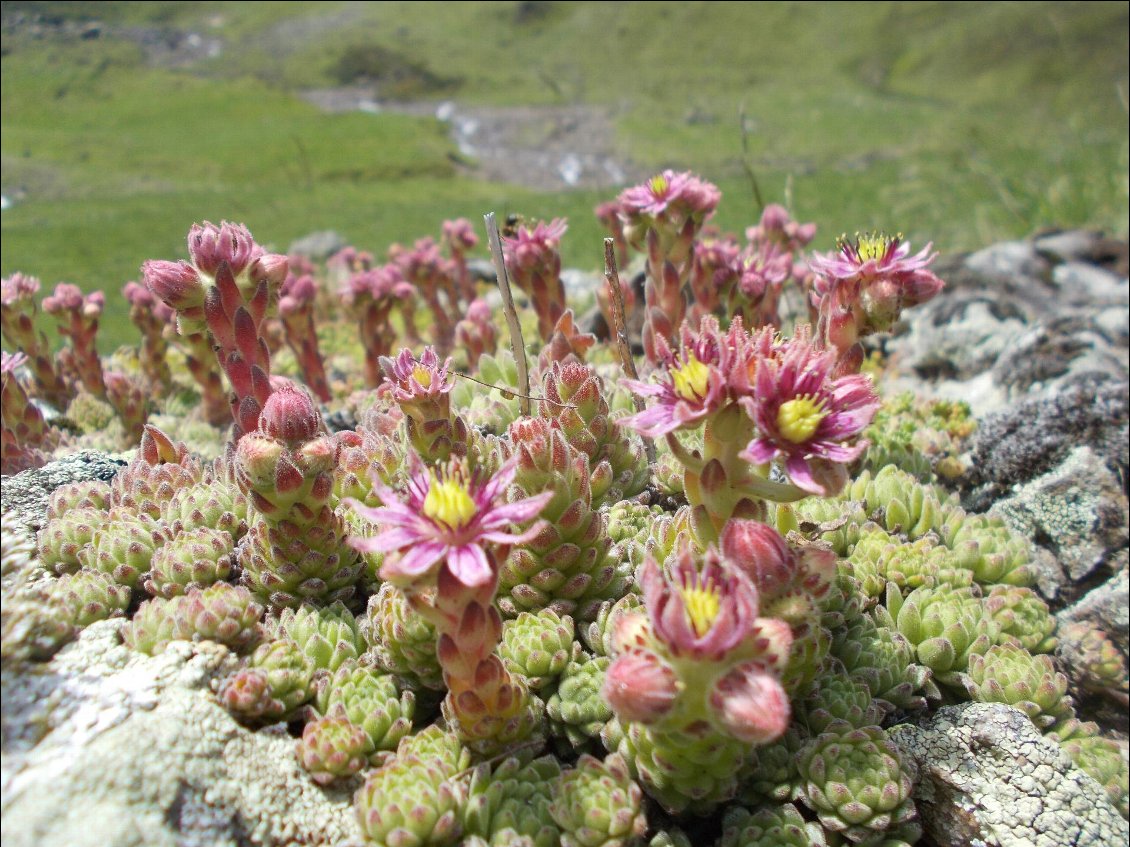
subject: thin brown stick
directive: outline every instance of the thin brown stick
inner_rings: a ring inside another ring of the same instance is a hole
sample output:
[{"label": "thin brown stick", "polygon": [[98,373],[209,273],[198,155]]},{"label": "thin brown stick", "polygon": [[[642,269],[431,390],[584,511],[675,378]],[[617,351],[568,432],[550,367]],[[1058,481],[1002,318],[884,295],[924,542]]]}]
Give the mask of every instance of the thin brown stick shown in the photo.
[{"label": "thin brown stick", "polygon": [[496,272],[497,281],[501,294],[510,335],[511,349],[516,362],[520,387],[522,391],[518,394],[521,414],[527,417],[531,415],[530,398],[530,382],[524,342],[519,321],[514,304],[505,265],[503,251],[495,214],[491,212],[483,215],[488,235],[490,252]]},{"label": "thin brown stick", "polygon": [[[497,390],[506,397],[514,397],[518,396],[517,392],[508,388],[479,380],[469,375],[456,371],[452,374],[458,378],[465,379],[484,387]],[[566,408],[573,409],[578,408],[573,404],[555,401],[546,397],[532,396],[526,396],[531,401],[551,404],[560,408]]]},{"label": "thin brown stick", "polygon": [[[609,292],[615,325],[613,331],[616,337],[618,351],[622,367],[630,378],[638,380],[638,375],[631,352],[627,334],[625,309],[615,255],[615,239],[605,237],[604,243],[605,269],[604,273]],[[644,442],[649,464],[654,466],[656,462],[656,449],[652,439],[644,437]],[[633,393],[633,402],[637,412],[643,412],[645,407],[642,398]]]}]

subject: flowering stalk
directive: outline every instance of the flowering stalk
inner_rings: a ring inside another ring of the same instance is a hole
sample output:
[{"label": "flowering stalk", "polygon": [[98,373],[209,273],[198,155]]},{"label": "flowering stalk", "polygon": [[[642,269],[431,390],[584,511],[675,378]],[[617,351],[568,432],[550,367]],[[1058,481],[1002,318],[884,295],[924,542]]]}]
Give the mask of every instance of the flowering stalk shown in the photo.
[{"label": "flowering stalk", "polygon": [[177,323],[175,318],[165,325],[165,338],[185,356],[185,363],[199,389],[203,416],[212,426],[222,426],[231,419],[231,410],[229,398],[224,388],[221,372],[207,333],[199,332],[183,335],[177,333]]},{"label": "flowering stalk", "polygon": [[414,288],[404,280],[398,269],[393,264],[359,271],[349,277],[347,284],[341,290],[342,302],[358,322],[359,335],[365,351],[365,384],[374,389],[384,380],[384,373],[379,360],[388,354],[397,334],[389,319],[392,309],[399,299],[410,299],[414,294]]},{"label": "flowering stalk", "polygon": [[46,335],[35,327],[37,308],[35,297],[40,288],[40,280],[17,273],[0,281],[0,329],[10,345],[26,354],[26,363],[35,381],[34,394],[59,409],[64,409],[75,394],[54,366],[55,357]]},{"label": "flowering stalk", "polygon": [[470,302],[465,315],[455,326],[455,347],[466,351],[468,368],[475,368],[482,354],[493,354],[497,346],[498,333],[492,321],[490,308],[486,301],[479,297]]},{"label": "flowering stalk", "polygon": [[558,218],[547,223],[540,221],[532,228],[524,224],[519,225],[515,234],[502,239],[504,259],[508,276],[529,298],[538,318],[538,330],[542,340],[548,340],[566,307],[565,291],[560,276],[561,264],[560,241],[567,229],[566,220]]},{"label": "flowering stalk", "polygon": [[468,307],[476,301],[475,283],[468,270],[466,259],[466,252],[474,248],[479,242],[470,221],[464,218],[444,221],[442,228],[442,238],[449,251],[453,268],[452,275],[461,298]]},{"label": "flowering stalk", "polygon": [[427,347],[418,361],[407,348],[403,348],[395,360],[384,356],[380,362],[390,383],[393,397],[405,414],[409,439],[413,447],[428,464],[444,462],[454,454],[462,455],[466,453],[467,428],[462,418],[452,413],[449,394],[454,385],[454,377],[448,370],[451,363],[450,357],[441,364],[434,348]]},{"label": "flowering stalk", "polygon": [[815,275],[812,296],[819,318],[817,339],[837,352],[837,373],[857,373],[864,357],[860,339],[870,334],[889,330],[904,309],[924,303],[933,298],[944,286],[944,282],[926,268],[936,257],[929,245],[911,257],[909,244],[904,242],[901,234],[891,236],[884,233],[864,233],[849,241],[845,235],[837,239],[837,253],[814,256],[810,264]]},{"label": "flowering stalk", "polygon": [[[661,339],[658,346],[663,371],[657,383],[627,382],[635,393],[658,400],[652,407],[627,419],[626,423],[648,437],[665,436],[676,459],[684,466],[684,490],[694,510],[695,529],[701,543],[712,542],[730,517],[764,517],[764,501],[792,502],[810,494],[831,495],[841,490],[847,478],[843,465],[860,455],[866,443],[849,444],[869,423],[879,404],[867,378],[858,376],[830,379],[834,354],[815,349],[803,328],[788,342],[775,341],[771,328],[749,336],[738,317],[724,334],[715,318],[707,315],[698,334],[684,326],[678,355]],[[690,452],[674,435],[677,430],[695,428],[704,426],[703,451]],[[772,462],[781,456],[791,484],[772,480]]]},{"label": "flowering stalk", "polygon": [[276,607],[294,607],[311,600],[325,605],[352,596],[361,565],[353,549],[346,545],[343,520],[330,506],[337,452],[335,441],[323,432],[323,419],[309,396],[294,385],[283,385],[270,395],[260,416],[258,429],[242,436],[236,447],[236,477],[240,488],[249,499],[256,514],[247,538],[238,551],[246,586]]},{"label": "flowering stalk", "polygon": [[741,266],[739,261],[740,247],[731,235],[726,237],[704,238],[696,247],[690,285],[694,300],[688,315],[691,325],[697,328],[705,315],[719,315],[725,303],[728,307],[731,293],[741,275]]},{"label": "flowering stalk", "polygon": [[380,576],[402,588],[416,610],[437,628],[437,655],[448,691],[443,708],[445,717],[467,746],[488,756],[524,740],[536,731],[541,708],[534,708],[524,678],[511,675],[494,650],[501,641],[502,622],[493,602],[498,586],[499,566],[512,544],[526,542],[542,529],[536,522],[520,535],[507,530],[511,524],[532,520],[552,495],[548,492],[506,504],[505,491],[515,474],[514,461],[507,462],[490,480],[470,471],[463,460],[455,460],[434,471],[413,457],[405,500],[374,478],[373,487],[384,505],[371,509],[351,500],[355,511],[381,528],[373,537],[354,537],[350,542],[362,553],[387,553]]},{"label": "flowering stalk", "polygon": [[126,374],[117,372],[105,372],[104,379],[107,399],[115,410],[122,422],[126,438],[129,443],[136,443],[142,436],[149,412],[149,393],[143,384]]},{"label": "flowering stalk", "polygon": [[77,286],[59,282],[54,293],[43,300],[43,310],[55,318],[60,333],[70,341],[73,365],[85,389],[94,396],[105,397],[105,390],[101,361],[96,348],[96,337],[99,321],[106,299],[100,291],[84,296]]},{"label": "flowering stalk", "polygon": [[[443,258],[435,241],[428,237],[417,240],[411,250],[395,245],[389,252],[390,259],[409,283],[413,284],[432,312],[435,321],[433,337],[434,345],[442,354],[451,349],[454,333],[454,325],[459,312],[457,286],[453,266]],[[404,320],[410,320],[407,312]]]},{"label": "flowering stalk", "polygon": [[124,286],[122,293],[130,306],[129,317],[141,333],[142,339],[139,361],[142,372],[148,381],[152,391],[159,396],[163,396],[171,389],[172,377],[166,358],[168,343],[164,335],[165,328],[176,314],[166,305],[155,297],[144,285],[131,281]]},{"label": "flowering stalk", "polygon": [[3,351],[0,355],[0,442],[2,446],[0,468],[4,474],[12,474],[28,468],[43,466],[47,458],[36,448],[48,440],[49,431],[41,412],[31,401],[14,373],[28,358],[22,353],[10,354]]},{"label": "flowering stalk", "polygon": [[644,251],[647,256],[643,337],[644,351],[648,361],[655,365],[659,363],[658,338],[673,343],[686,312],[683,288],[690,280],[694,259],[695,240],[706,219],[712,215],[720,199],[720,193],[716,187],[686,172],[678,173],[667,170],[641,185],[625,190],[618,199],[626,240],[637,250]]},{"label": "flowering stalk", "polygon": [[216,356],[232,387],[231,412],[235,424],[234,437],[256,430],[260,413],[271,392],[269,351],[264,337],[263,326],[268,311],[287,273],[288,263],[286,256],[265,253],[243,225],[224,222],[219,227],[207,222],[192,227],[187,238],[192,265],[185,262],[147,261],[142,268],[145,284],[156,296],[177,312],[177,327],[182,336],[207,330],[213,341]]},{"label": "flowering stalk", "polygon": [[[791,706],[779,678],[791,650],[792,634],[785,621],[760,616],[757,588],[745,573],[710,547],[698,562],[694,553],[684,549],[667,574],[648,556],[641,571],[645,612],[628,612],[616,622],[612,640],[614,655],[601,692],[619,720],[606,726],[602,736],[607,747],[624,755],[646,790],[670,811],[707,811],[734,794],[739,773],[755,745],[767,744],[780,736],[788,726]],[[711,767],[705,770],[692,764],[706,755],[711,759]]]},{"label": "flowering stalk", "polygon": [[318,288],[312,275],[306,274],[299,276],[289,273],[280,290],[279,316],[282,321],[288,346],[292,349],[303,375],[304,380],[321,402],[329,402],[332,397],[326,376],[314,323],[314,309]]}]

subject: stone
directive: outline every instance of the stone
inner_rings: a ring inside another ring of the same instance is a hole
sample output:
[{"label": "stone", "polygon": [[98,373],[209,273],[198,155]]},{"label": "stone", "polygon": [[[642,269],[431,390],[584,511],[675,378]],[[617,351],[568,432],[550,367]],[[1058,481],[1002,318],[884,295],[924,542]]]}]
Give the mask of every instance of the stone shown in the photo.
[{"label": "stone", "polygon": [[44,524],[48,500],[55,489],[65,484],[95,480],[110,481],[123,466],[125,462],[95,451],[82,451],[49,463],[40,468],[27,470],[17,474],[0,478],[0,495],[2,499],[5,522],[12,521],[32,532],[38,531]]},{"label": "stone", "polygon": [[330,844],[359,836],[348,789],[322,790],[297,763],[293,740],[283,727],[252,732],[238,724],[211,696],[211,683],[234,670],[237,660],[225,647],[209,642],[176,642],[156,658],[143,656],[124,648],[118,635],[121,621],[96,622],[45,666],[2,669],[5,756],[1,778],[5,844],[11,847],[64,844],[74,847],[151,847]]},{"label": "stone", "polygon": [[1126,550],[1121,550],[1114,556],[1116,572],[1112,577],[1089,591],[1075,603],[1059,612],[1056,617],[1060,622],[1081,621],[1091,623],[1106,633],[1122,651],[1124,655],[1130,653],[1130,567],[1127,562],[1130,558]]},{"label": "stone", "polygon": [[1072,450],[1059,466],[1036,479],[1017,488],[1012,495],[995,503],[989,514],[998,515],[1017,533],[1035,541],[1053,552],[1071,581],[1078,582],[1087,577],[1130,540],[1127,522],[1128,503],[1119,481],[1096,452],[1087,445]]},{"label": "stone", "polygon": [[311,233],[292,242],[287,250],[287,254],[298,254],[306,257],[315,262],[324,262],[349,244],[342,235],[332,230],[326,230]]},{"label": "stone", "polygon": [[1070,261],[1056,266],[1053,270],[1052,279],[1060,291],[1065,305],[1106,306],[1120,306],[1125,309],[1130,303],[1130,284],[1127,280],[1093,264],[1076,261]]},{"label": "stone", "polygon": [[1014,285],[1029,282],[1044,284],[1050,279],[1051,263],[1039,252],[1031,241],[1018,241],[1000,242],[968,255],[963,262],[967,269],[992,281],[1002,282]]},{"label": "stone", "polygon": [[970,511],[985,511],[1001,496],[1010,492],[1013,486],[1027,482],[1049,471],[1078,446],[1088,445],[1114,473],[1123,473],[1130,461],[1128,442],[1128,415],[1130,404],[1127,382],[1082,377],[1046,396],[1032,398],[985,417],[971,440],[968,466],[971,471],[961,480],[964,487],[963,504]]},{"label": "stone", "polygon": [[1020,710],[1000,704],[966,703],[942,708],[918,724],[902,724],[889,728],[889,735],[919,772],[914,797],[924,830],[938,847],[967,847],[972,844],[999,847],[1104,847],[1127,844],[1130,826],[1111,803],[1101,785],[1077,767],[1053,739],[1044,737]]}]

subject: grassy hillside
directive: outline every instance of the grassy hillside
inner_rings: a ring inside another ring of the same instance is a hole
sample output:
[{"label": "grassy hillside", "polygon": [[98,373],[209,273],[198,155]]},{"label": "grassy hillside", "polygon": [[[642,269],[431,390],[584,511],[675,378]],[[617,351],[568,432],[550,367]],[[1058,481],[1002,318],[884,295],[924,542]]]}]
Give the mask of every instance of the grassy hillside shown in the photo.
[{"label": "grassy hillside", "polygon": [[131,338],[115,295],[146,257],[181,257],[184,233],[195,219],[245,221],[260,240],[280,248],[311,230],[331,228],[377,253],[393,241],[437,233],[442,218],[494,210],[571,217],[565,261],[595,267],[601,234],[589,210],[614,192],[543,192],[474,180],[439,121],[398,114],[323,114],[295,95],[301,89],[370,81],[399,98],[511,105],[594,104],[614,111],[618,153],[644,168],[690,168],[719,183],[725,194],[718,222],[737,230],[757,213],[743,170],[738,114],[743,109],[749,158],[769,199],[788,198],[797,216],[818,222],[825,248],[837,232],[877,226],[898,229],[947,250],[966,249],[1048,225],[1093,226],[1124,235],[1127,229],[1127,5],[1123,3],[871,3],[867,4],[631,3],[242,3],[3,3],[0,183],[14,203],[1,217],[3,275],[18,270],[108,291],[106,345]]}]

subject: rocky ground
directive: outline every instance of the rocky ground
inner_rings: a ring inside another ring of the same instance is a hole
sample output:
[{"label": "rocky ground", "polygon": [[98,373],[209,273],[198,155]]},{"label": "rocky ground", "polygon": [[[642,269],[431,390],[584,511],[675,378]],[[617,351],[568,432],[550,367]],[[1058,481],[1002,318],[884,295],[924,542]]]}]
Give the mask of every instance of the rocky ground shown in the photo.
[{"label": "rocky ground", "polygon": [[[1127,476],[1128,362],[1130,343],[1126,245],[1081,232],[1059,232],[945,259],[939,273],[950,285],[936,300],[916,311],[882,344],[891,366],[885,389],[965,399],[980,419],[957,490],[967,509],[997,513],[1038,545],[1039,589],[1063,622],[1090,620],[1111,636],[1125,658],[1130,648]],[[46,664],[3,665],[3,840],[10,845],[236,845],[331,844],[357,837],[348,787],[326,792],[297,765],[285,726],[251,734],[216,703],[211,687],[235,661],[225,648],[208,643],[178,645],[154,659],[130,652],[120,645],[121,619],[97,623]],[[891,731],[919,772],[916,800],[927,835],[922,844],[984,844],[1005,847],[1125,844],[1130,830],[1093,781],[1014,709],[966,702]],[[111,476],[117,465],[107,457],[89,454],[2,480],[6,531],[37,530],[49,492],[64,481]],[[1126,748],[1126,703],[1077,692],[1080,717],[1097,721]],[[1072,643],[1062,637],[1058,658],[1070,671]],[[20,558],[5,551],[6,584],[18,569]]]}]

